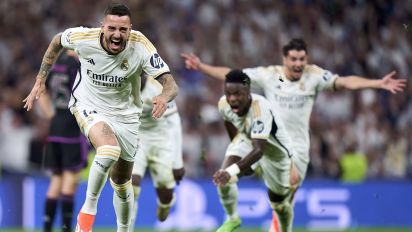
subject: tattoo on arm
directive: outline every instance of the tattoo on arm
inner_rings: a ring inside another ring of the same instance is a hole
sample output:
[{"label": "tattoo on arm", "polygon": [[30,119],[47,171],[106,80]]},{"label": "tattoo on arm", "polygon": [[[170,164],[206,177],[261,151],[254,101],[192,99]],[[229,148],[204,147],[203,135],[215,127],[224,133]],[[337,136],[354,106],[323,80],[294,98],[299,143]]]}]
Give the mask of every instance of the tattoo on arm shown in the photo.
[{"label": "tattoo on arm", "polygon": [[163,87],[163,89],[161,95],[165,96],[168,100],[169,101],[173,100],[177,95],[178,93],[178,87],[173,77],[170,73],[166,73],[162,75],[156,78],[156,79]]},{"label": "tattoo on arm", "polygon": [[53,39],[49,45],[48,49],[43,57],[42,63],[38,74],[38,78],[45,79],[46,79],[50,71],[52,66],[55,62],[63,49],[63,47],[60,40],[61,38],[61,34],[57,34]]},{"label": "tattoo on arm", "polygon": [[38,76],[43,79],[45,79],[48,75],[51,69],[52,65],[50,64],[48,64],[44,62],[42,62]]}]

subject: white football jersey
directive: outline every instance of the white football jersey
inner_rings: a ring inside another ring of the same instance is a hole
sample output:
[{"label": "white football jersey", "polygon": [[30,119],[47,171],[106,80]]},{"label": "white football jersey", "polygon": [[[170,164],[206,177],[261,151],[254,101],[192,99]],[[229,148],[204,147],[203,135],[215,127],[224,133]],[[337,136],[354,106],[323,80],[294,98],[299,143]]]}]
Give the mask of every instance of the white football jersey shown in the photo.
[{"label": "white football jersey", "polygon": [[275,66],[261,67],[242,69],[250,77],[252,88],[257,88],[262,89],[266,98],[270,103],[273,113],[283,121],[293,141],[294,150],[304,161],[309,162],[309,148],[310,144],[309,137],[309,121],[313,106],[315,100],[318,92],[328,89],[333,89],[335,80],[338,76],[315,65],[307,65],[304,70],[300,80],[293,82],[287,79],[282,66]]},{"label": "white football jersey", "polygon": [[[226,95],[221,97],[218,104],[219,111],[225,121],[231,122],[237,129],[239,133],[246,135],[248,139],[265,139],[269,143],[266,149],[271,149],[271,145],[286,154],[290,157],[293,155],[292,143],[291,139],[282,122],[276,115],[274,115],[270,107],[270,103],[263,96],[255,94],[251,94],[252,102],[248,113],[244,116],[240,117],[232,111],[230,106],[226,99]],[[273,153],[265,151],[265,155],[269,155]]]},{"label": "white football jersey", "polygon": [[141,99],[143,104],[142,107],[143,111],[141,117],[141,127],[140,125],[141,130],[148,130],[150,129],[154,131],[153,128],[162,128],[163,130],[167,128],[165,120],[164,118],[177,112],[177,106],[174,100],[167,104],[167,109],[163,115],[158,119],[154,120],[152,116],[153,103],[152,102],[153,97],[158,96],[162,91],[162,87],[160,83],[151,76],[146,76],[146,82],[144,88],[141,93]]},{"label": "white football jersey", "polygon": [[[152,98],[160,94],[162,90],[161,84],[152,77],[148,76],[146,80],[145,86],[141,92],[142,106],[142,114],[140,119],[141,123],[140,128],[141,132],[146,131],[155,131],[160,134],[161,130],[165,130],[167,125],[164,116],[161,117],[155,120],[152,116],[153,103],[152,102]],[[156,130],[157,127],[160,131]]]},{"label": "white football jersey", "polygon": [[122,116],[126,117],[141,112],[140,91],[140,76],[142,71],[155,78],[164,73],[169,72],[169,67],[161,58],[157,53],[156,49],[152,44],[141,32],[132,30],[125,49],[120,53],[116,55],[110,55],[103,49],[100,42],[101,38],[100,28],[90,28],[79,27],[75,28],[70,28],[64,31],[61,37],[61,42],[63,47],[75,50],[79,56],[81,66],[72,90],[72,96],[69,106],[78,103],[90,106],[102,113],[110,115]]}]

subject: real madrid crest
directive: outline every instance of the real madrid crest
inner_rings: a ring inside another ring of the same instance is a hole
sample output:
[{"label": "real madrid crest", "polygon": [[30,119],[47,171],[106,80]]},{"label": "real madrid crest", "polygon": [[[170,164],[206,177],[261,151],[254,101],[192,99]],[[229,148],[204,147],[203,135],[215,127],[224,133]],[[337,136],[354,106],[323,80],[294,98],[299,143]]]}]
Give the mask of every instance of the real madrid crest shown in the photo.
[{"label": "real madrid crest", "polygon": [[305,86],[303,82],[300,82],[300,87],[299,85],[300,90],[305,91]]},{"label": "real madrid crest", "polygon": [[130,66],[127,60],[126,59],[122,61],[121,68],[123,71],[127,71],[128,70]]}]

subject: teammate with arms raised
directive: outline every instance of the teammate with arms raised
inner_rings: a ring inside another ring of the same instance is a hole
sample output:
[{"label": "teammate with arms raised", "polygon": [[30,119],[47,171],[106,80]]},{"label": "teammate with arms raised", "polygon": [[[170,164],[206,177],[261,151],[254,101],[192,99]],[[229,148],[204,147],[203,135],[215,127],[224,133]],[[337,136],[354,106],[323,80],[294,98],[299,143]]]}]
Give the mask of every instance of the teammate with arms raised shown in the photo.
[{"label": "teammate with arms raised", "polygon": [[287,216],[289,211],[293,210],[288,201],[284,201],[288,195],[290,195],[294,186],[298,183],[298,177],[297,172],[292,160],[293,153],[292,142],[280,118],[276,116],[276,112],[272,110],[268,101],[262,96],[250,93],[250,79],[246,74],[239,70],[232,70],[227,74],[224,87],[225,95],[220,100],[218,106],[231,141],[226,151],[225,158],[221,169],[214,174],[213,178],[214,182],[218,187],[218,191],[228,217],[224,224],[216,232],[225,232],[232,231],[240,226],[240,219],[236,211],[235,204],[231,204],[234,198],[229,194],[237,194],[237,185],[234,183],[237,179],[238,175],[249,173],[253,165],[260,165],[262,172],[262,177],[268,189],[268,194],[272,208],[282,217]]},{"label": "teammate with arms raised", "polygon": [[47,92],[39,100],[39,104],[42,110],[48,119],[51,119],[49,133],[45,152],[44,163],[45,168],[50,170],[52,174],[50,180],[49,187],[46,196],[44,216],[43,219],[44,223],[43,232],[51,232],[56,213],[58,203],[60,203],[62,219],[62,232],[72,232],[71,228],[74,206],[74,195],[76,192],[80,176],[80,171],[86,166],[87,154],[87,144],[78,127],[75,119],[67,107],[70,99],[70,94],[79,66],[78,59],[74,51],[65,49],[53,67],[46,82]]},{"label": "teammate with arms raised", "polygon": [[173,101],[169,102],[168,107],[162,118],[155,120],[151,117],[151,113],[153,106],[151,99],[156,96],[161,92],[162,86],[150,76],[142,75],[142,85],[141,83],[142,93],[143,109],[141,118],[140,135],[141,133],[140,143],[140,148],[136,156],[132,174],[132,182],[134,190],[135,202],[134,217],[132,217],[132,223],[131,232],[133,228],[138,209],[138,200],[141,189],[141,181],[144,176],[146,169],[150,170],[152,180],[155,187],[158,198],[157,203],[157,216],[160,221],[165,221],[169,215],[170,209],[175,202],[175,197],[173,191],[176,183],[182,179],[184,172],[181,146],[182,148],[182,131],[180,119],[177,109],[176,103]]},{"label": "teammate with arms raised", "polygon": [[142,33],[132,30],[130,10],[125,5],[118,3],[112,3],[106,8],[101,28],[86,28],[80,27],[68,29],[56,35],[51,42],[43,58],[42,64],[32,91],[24,101],[24,107],[30,110],[34,102],[44,92],[44,85],[47,75],[63,48],[74,49],[79,56],[81,66],[74,85],[69,107],[82,131],[96,149],[96,155],[91,166],[87,188],[86,198],[78,217],[76,231],[88,232],[92,230],[94,219],[97,212],[97,203],[102,189],[106,182],[109,174],[111,184],[114,190],[113,203],[117,218],[117,232],[128,232],[133,206],[133,189],[131,183],[131,174],[133,166],[134,157],[138,149],[136,142],[139,138],[139,119],[141,112],[140,87],[140,76],[142,71],[154,77],[163,87],[161,94],[153,98],[154,107],[151,116],[158,119],[166,111],[167,102],[171,101],[177,94],[178,89],[166,63],[161,58],[152,44]]},{"label": "teammate with arms raised", "polygon": [[[305,42],[301,39],[293,39],[283,47],[283,65],[263,67],[247,68],[242,70],[251,78],[251,86],[263,90],[264,94],[269,101],[276,114],[285,124],[286,128],[291,136],[294,145],[295,153],[295,160],[298,171],[301,184],[305,177],[309,160],[309,122],[310,116],[316,96],[320,91],[348,89],[353,90],[367,88],[386,89],[392,93],[396,93],[402,91],[406,85],[406,79],[394,79],[396,74],[394,71],[386,75],[382,79],[376,80],[371,80],[355,75],[343,77],[333,74],[329,71],[312,64],[308,64],[308,56]],[[227,67],[217,66],[212,66],[201,62],[199,58],[193,54],[182,54],[187,68],[200,71],[208,75],[217,79],[224,80],[225,76],[231,69]],[[292,220],[279,218],[281,225],[288,228],[288,232],[292,230]],[[232,204],[237,204],[237,199],[233,196]],[[293,218],[293,211],[291,211],[290,218]],[[293,203],[293,196],[289,200]]]}]

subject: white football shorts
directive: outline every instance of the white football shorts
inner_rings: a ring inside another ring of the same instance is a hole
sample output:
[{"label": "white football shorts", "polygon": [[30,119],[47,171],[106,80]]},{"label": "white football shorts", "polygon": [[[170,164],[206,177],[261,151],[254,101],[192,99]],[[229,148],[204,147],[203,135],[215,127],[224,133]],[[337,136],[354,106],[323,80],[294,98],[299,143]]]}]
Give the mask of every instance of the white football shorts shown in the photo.
[{"label": "white football shorts", "polygon": [[171,148],[171,140],[169,136],[165,136],[167,132],[161,133],[160,131],[156,131],[156,135],[152,132],[153,133],[148,133],[142,129],[140,132],[141,133],[140,144],[139,149],[135,158],[132,174],[134,175],[138,175],[143,178],[147,168],[150,172],[151,176],[155,188],[165,188],[172,189],[176,185],[174,178],[173,173],[174,149]]},{"label": "white football shorts", "polygon": [[128,118],[111,116],[112,115],[105,115],[98,112],[91,107],[84,106],[77,103],[69,109],[75,117],[80,129],[84,135],[88,138],[89,131],[93,126],[99,122],[104,122],[108,124],[116,136],[121,149],[120,157],[126,161],[133,162],[136,155],[138,149],[138,145],[136,141],[140,140],[139,139],[139,126],[140,124],[139,119],[140,115],[132,116]]},{"label": "white football shorts", "polygon": [[243,158],[252,151],[253,147],[252,148],[251,140],[241,133],[238,133],[228,146],[225,153],[225,157],[232,156],[237,156],[241,158]]},{"label": "white football shorts", "polygon": [[[255,170],[257,166],[260,166],[262,171],[262,177],[266,186],[273,192],[280,195],[285,195],[289,193],[290,189],[290,173],[292,160],[288,156],[288,155],[277,148],[268,144],[262,157],[259,161],[252,165],[252,169]],[[225,157],[233,155],[243,158],[253,150],[252,141],[243,134],[238,134],[229,145],[226,151]]]},{"label": "white football shorts", "polygon": [[273,192],[279,195],[285,196],[285,195],[289,194],[291,185],[290,184],[290,175],[292,163],[292,159],[285,153],[281,150],[276,147],[267,144],[263,157],[259,161],[259,165],[262,171],[262,177],[264,181],[266,186]]},{"label": "white football shorts", "polygon": [[169,137],[171,141],[170,145],[171,145],[172,152],[174,155],[173,165],[173,169],[178,169],[183,168],[182,145],[182,130],[181,121],[180,117],[178,113],[173,113],[165,117],[168,127],[168,132],[170,137]]}]

